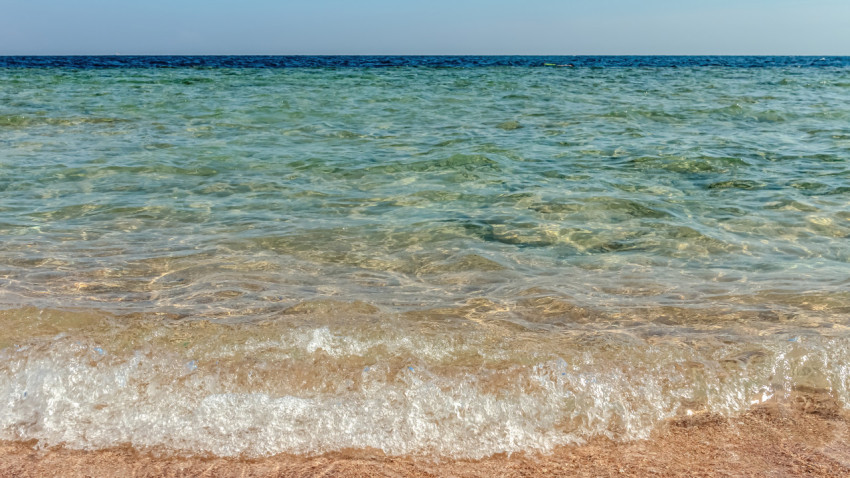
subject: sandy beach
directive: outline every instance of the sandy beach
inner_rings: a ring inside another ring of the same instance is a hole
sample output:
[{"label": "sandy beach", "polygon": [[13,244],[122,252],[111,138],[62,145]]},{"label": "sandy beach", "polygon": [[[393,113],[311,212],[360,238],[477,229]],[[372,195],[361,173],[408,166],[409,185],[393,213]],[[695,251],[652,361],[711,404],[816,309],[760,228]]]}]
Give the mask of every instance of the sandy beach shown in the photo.
[{"label": "sandy beach", "polygon": [[182,457],[156,451],[138,451],[128,447],[88,452],[61,448],[40,450],[34,442],[3,442],[0,446],[0,477],[35,477],[57,475],[68,477],[108,476],[145,477],[169,476],[244,477],[359,476],[363,477],[488,476],[518,477],[537,476],[690,476],[694,477],[737,476],[795,477],[800,476],[836,477],[850,475],[850,431],[847,414],[830,396],[814,393],[797,393],[782,404],[768,403],[736,418],[728,419],[711,415],[697,415],[669,422],[649,440],[620,443],[600,439],[581,445],[561,448],[551,455],[498,455],[482,460],[432,460],[425,457],[395,457],[368,450],[353,450],[314,457],[283,455],[254,460],[207,457]]}]

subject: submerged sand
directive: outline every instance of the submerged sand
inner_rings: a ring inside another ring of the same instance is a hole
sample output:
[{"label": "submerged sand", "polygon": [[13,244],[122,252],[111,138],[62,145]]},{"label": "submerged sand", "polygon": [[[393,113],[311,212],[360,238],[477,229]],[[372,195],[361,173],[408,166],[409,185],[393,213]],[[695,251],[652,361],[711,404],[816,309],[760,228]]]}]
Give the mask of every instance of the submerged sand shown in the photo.
[{"label": "submerged sand", "polygon": [[760,476],[783,477],[810,476],[839,477],[850,476],[850,416],[836,400],[827,394],[798,392],[782,403],[763,404],[740,416],[731,418],[708,414],[700,414],[671,421],[657,431],[651,439],[622,443],[601,438],[582,445],[562,447],[548,455],[516,454],[511,456],[499,455],[481,460],[435,460],[422,457],[393,457],[371,450],[352,450],[313,457],[282,455],[259,459],[242,459],[211,457],[183,457],[125,447],[96,451],[83,451],[60,448],[38,449],[35,442],[0,442],[0,477],[39,477],[44,476],[87,477],[92,476],[153,477],[168,476],[245,477],[353,476],[366,477],[466,477],[489,476],[512,477],[539,476]]}]

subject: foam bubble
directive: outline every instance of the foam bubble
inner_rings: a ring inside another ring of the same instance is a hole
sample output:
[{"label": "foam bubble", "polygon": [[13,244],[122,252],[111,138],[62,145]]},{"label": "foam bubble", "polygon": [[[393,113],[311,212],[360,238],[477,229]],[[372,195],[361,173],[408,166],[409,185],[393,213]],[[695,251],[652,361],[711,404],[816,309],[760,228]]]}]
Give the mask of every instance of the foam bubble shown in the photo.
[{"label": "foam bubble", "polygon": [[[382,361],[380,355],[368,356],[375,344],[354,336],[342,337],[323,326],[264,343],[266,348],[277,348],[279,355],[259,361],[250,357],[227,363],[213,354],[193,359],[194,366],[173,351],[151,348],[125,352],[69,336],[0,351],[0,439],[37,440],[44,446],[60,445],[93,450],[127,443],[136,447],[166,447],[180,452],[226,456],[262,456],[280,453],[315,454],[348,448],[376,448],[392,455],[416,454],[461,458],[479,458],[498,453],[541,451],[601,435],[620,440],[646,438],[658,424],[672,417],[707,411],[732,415],[764,401],[781,399],[796,387],[821,387],[847,403],[849,350],[841,340],[821,338],[800,342],[774,341],[744,352],[729,346],[700,352],[692,348],[664,345],[624,348],[613,354],[594,348],[526,364],[515,362],[496,366],[447,364],[432,360]],[[407,343],[386,337],[391,354],[429,342],[428,338],[407,337]],[[366,354],[372,364],[362,368],[359,354]],[[295,363],[306,368],[308,374],[293,374]]]}]

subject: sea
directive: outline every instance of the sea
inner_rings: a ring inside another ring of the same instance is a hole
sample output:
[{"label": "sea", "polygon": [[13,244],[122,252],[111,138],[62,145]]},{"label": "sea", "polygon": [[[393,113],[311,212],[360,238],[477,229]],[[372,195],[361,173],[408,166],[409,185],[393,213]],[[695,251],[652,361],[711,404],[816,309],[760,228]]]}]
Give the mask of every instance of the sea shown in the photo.
[{"label": "sea", "polygon": [[781,402],[800,390],[829,394],[846,408],[850,401],[850,57],[382,57],[169,57],[0,57],[0,439],[90,451],[120,446],[198,456],[259,457],[278,454],[315,455],[342,450],[373,449],[391,455],[468,459],[523,452],[540,453],[602,437],[616,441],[643,440],[672,419],[704,414],[734,417],[766,402]]}]

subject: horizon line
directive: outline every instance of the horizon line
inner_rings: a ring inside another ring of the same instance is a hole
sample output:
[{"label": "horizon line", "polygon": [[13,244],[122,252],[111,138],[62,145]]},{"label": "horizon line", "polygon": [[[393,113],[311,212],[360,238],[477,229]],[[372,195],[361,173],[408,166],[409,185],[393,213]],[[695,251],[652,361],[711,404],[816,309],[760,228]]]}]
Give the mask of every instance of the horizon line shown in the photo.
[{"label": "horizon line", "polygon": [[850,57],[850,54],[783,54],[779,53],[765,54],[731,54],[727,53],[713,54],[704,53],[700,54],[654,53],[649,54],[633,53],[606,53],[602,54],[584,53],[551,53],[495,54],[473,53],[450,54],[442,53],[435,54],[413,53],[272,53],[122,53],[74,53],[70,54],[40,53],[35,54],[19,53],[10,54],[0,53],[0,57],[146,57],[231,57],[235,56],[250,57],[401,57],[543,57],[547,56],[564,57],[822,57],[843,58]]}]

